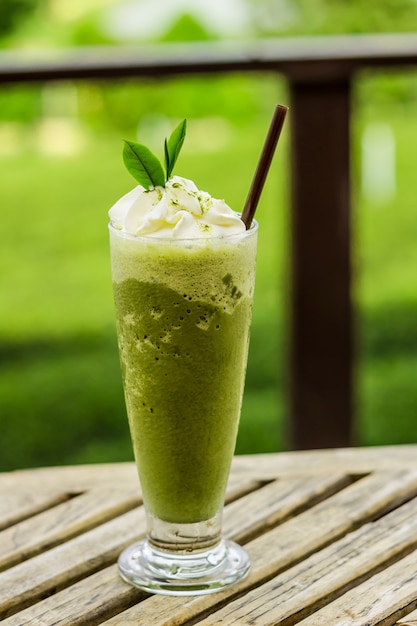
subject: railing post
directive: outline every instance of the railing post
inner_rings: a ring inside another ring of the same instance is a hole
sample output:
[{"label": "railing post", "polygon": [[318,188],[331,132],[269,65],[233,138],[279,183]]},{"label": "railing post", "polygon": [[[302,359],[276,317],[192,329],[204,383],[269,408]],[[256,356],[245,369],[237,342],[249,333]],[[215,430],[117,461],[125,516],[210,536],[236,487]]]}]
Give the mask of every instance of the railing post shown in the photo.
[{"label": "railing post", "polygon": [[292,244],[291,311],[290,415],[291,445],[297,449],[346,446],[352,444],[353,401],[352,396],[353,335],[352,330],[352,309],[350,289],[350,143],[349,139],[350,79],[346,77],[332,81],[290,80],[291,94],[292,210],[291,218]]}]

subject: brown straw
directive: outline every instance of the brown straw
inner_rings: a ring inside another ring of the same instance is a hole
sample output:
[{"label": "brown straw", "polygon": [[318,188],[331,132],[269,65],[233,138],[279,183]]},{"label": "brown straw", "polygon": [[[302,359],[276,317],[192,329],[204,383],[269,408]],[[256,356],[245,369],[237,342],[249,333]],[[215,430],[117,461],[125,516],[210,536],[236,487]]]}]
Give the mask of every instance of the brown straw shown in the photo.
[{"label": "brown straw", "polygon": [[268,131],[262,151],[242,214],[241,218],[245,225],[247,230],[250,228],[272,160],[284,123],[286,115],[288,111],[288,107],[281,105],[277,105],[274,111],[273,117]]}]

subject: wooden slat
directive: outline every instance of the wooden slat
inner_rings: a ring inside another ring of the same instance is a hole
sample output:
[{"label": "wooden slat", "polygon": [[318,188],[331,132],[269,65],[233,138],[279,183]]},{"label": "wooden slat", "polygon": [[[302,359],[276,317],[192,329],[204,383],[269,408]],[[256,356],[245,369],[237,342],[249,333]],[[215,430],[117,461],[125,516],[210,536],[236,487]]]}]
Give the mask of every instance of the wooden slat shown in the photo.
[{"label": "wooden slat", "polygon": [[[309,615],[365,578],[369,578],[383,566],[401,558],[406,552],[414,551],[417,545],[417,501],[412,501],[374,523],[368,524],[300,563],[223,608],[200,622],[206,626],[218,624],[233,624],[265,626],[285,625],[298,622],[304,617]],[[322,624],[335,624],[332,620],[323,618]],[[364,614],[361,624],[368,623],[368,616]],[[417,586],[414,590],[414,597],[417,598]],[[320,624],[312,618],[312,624]]]},{"label": "wooden slat", "polygon": [[90,626],[100,624],[113,615],[144,599],[149,595],[123,582],[118,573],[116,565],[112,565],[72,585],[2,621],[2,626],[21,626],[25,624],[32,626],[71,626],[83,624]]},{"label": "wooden slat", "polygon": [[[397,446],[380,450],[377,456],[373,450],[348,450],[240,457],[235,460],[228,489],[228,505],[225,510],[224,529],[244,541],[264,533],[246,544],[253,562],[249,578],[230,590],[209,596],[189,599],[154,596],[144,599],[144,595],[119,581],[115,566],[108,567],[116,558],[121,549],[139,537],[145,529],[143,509],[125,514],[4,572],[0,576],[0,616],[20,612],[9,619],[7,626],[27,624],[34,626],[100,624],[107,619],[107,626],[137,624],[180,624],[206,612],[210,613],[225,601],[230,600],[260,584],[267,585],[274,577],[285,575],[300,562],[313,558],[314,553],[331,549],[331,542],[342,541],[344,536],[413,497],[417,492],[417,471],[396,471],[397,467],[416,466],[416,446]],[[120,466],[102,466],[113,488],[127,485],[123,481],[127,478],[135,493],[138,484],[133,463]],[[80,469],[64,468],[63,481],[70,492],[92,481],[87,468]],[[350,480],[349,476],[335,476],[335,468],[342,469],[347,466],[357,481],[345,488],[341,487]],[[394,467],[394,471],[379,472],[360,478],[361,472],[378,467]],[[39,471],[50,483],[52,490],[54,469]],[[412,603],[402,615],[412,620]],[[0,490],[4,485],[9,475],[0,475]],[[401,616],[394,614],[386,623],[394,624]],[[288,485],[300,485],[295,497]],[[342,490],[312,506],[335,489]],[[99,472],[92,472],[96,484],[100,484]],[[23,474],[19,472],[18,485],[24,485]],[[16,481],[11,481],[9,494],[16,488]],[[60,476],[57,471],[54,488],[59,484]],[[311,482],[311,487],[305,488],[305,480]],[[112,594],[112,579],[115,583]],[[141,600],[137,606],[130,606]]]},{"label": "wooden slat", "polygon": [[403,618],[398,621],[397,624],[401,626],[417,626],[417,610],[413,611],[411,612],[413,613],[407,613],[407,615]]},{"label": "wooden slat", "polygon": [[360,474],[365,474],[380,470],[403,469],[408,468],[412,469],[417,467],[417,445],[400,445],[396,446],[352,448],[282,452],[278,454],[241,455],[234,458],[232,472],[242,476],[246,475],[266,480],[293,474],[305,474],[331,473],[335,471]]},{"label": "wooden slat", "polygon": [[139,485],[135,463],[116,463],[112,464],[82,465],[39,468],[27,470],[20,470],[7,473],[0,473],[0,493],[13,493],[17,491],[26,492],[31,490],[38,491],[45,491],[49,489],[56,491],[58,486],[60,490],[78,493],[83,492],[93,487],[100,486],[112,487],[118,485],[122,485],[127,489],[137,486],[139,490]]},{"label": "wooden slat", "polygon": [[[151,597],[144,602],[123,612],[107,621],[105,626],[125,626],[136,625],[171,626],[182,624],[202,613],[214,611],[214,607],[259,585],[261,581],[267,581],[332,542],[337,540],[366,522],[409,499],[417,493],[417,472],[380,473],[362,479],[324,501],[245,545],[251,558],[252,565],[248,578],[230,589],[210,596],[191,598]],[[250,504],[250,509],[257,507],[256,500]]]},{"label": "wooden slat", "polygon": [[[368,522],[385,513],[413,497],[417,494],[417,471],[391,473],[382,472],[373,474],[362,479],[281,526],[251,542],[251,553],[259,562],[263,562],[263,577],[269,576],[302,559]],[[277,551],[266,561],[263,556],[273,545]]]},{"label": "wooden slat", "polygon": [[9,528],[0,533],[0,570],[10,567],[70,538],[82,533],[139,505],[140,500],[137,494],[137,489],[131,491],[108,489],[100,487],[69,500]]},{"label": "wooden slat", "polygon": [[[258,528],[261,518],[266,524],[271,525],[270,515],[274,516],[276,524],[281,516],[287,516],[314,501],[319,497],[331,493],[345,485],[348,478],[336,475],[331,477],[320,476],[313,479],[292,478],[279,481],[274,485],[268,485],[250,493],[226,507],[224,525],[225,533],[237,536],[251,535]],[[77,618],[81,624],[83,619],[92,624],[92,615],[102,615],[115,610],[116,605],[121,611],[135,599],[143,598],[143,594],[132,594],[130,586],[119,582],[116,568],[108,568],[104,574],[100,572],[77,583],[68,589],[64,589],[53,597],[42,601],[6,621],[7,626],[17,626],[24,615],[43,622],[43,626],[50,626],[58,624],[72,625]],[[262,511],[261,505],[273,497],[274,507]],[[250,517],[253,530],[248,523],[248,515],[242,515],[242,510],[246,512],[250,509],[254,513]],[[237,505],[243,503],[243,509]]]},{"label": "wooden slat", "polygon": [[245,542],[281,523],[297,512],[310,506],[321,499],[329,496],[347,485],[351,482],[348,476],[335,474],[331,476],[307,477],[301,476],[278,480],[264,486],[255,493],[256,503],[254,507],[254,494],[250,494],[234,502],[227,507],[223,529],[224,535],[232,537],[238,542]]},{"label": "wooden slat", "polygon": [[5,617],[78,580],[114,562],[122,549],[144,534],[145,525],[144,508],[140,507],[86,533],[14,567],[0,574],[0,618]]},{"label": "wooden slat", "polygon": [[12,492],[11,490],[0,492],[0,531],[8,527],[21,521],[53,507],[67,500],[71,497],[67,492],[59,490],[55,491],[48,490],[44,491],[41,487],[35,491],[22,491]]},{"label": "wooden slat", "polygon": [[417,552],[413,553],[373,577],[299,623],[302,626],[322,626],[329,623],[333,626],[371,626],[386,626],[395,624],[396,620],[417,606]]},{"label": "wooden slat", "polygon": [[[67,512],[64,506],[48,512],[23,524],[6,531],[7,542],[5,559],[14,558],[26,550],[30,552],[48,548],[48,537],[51,544],[67,539],[75,533],[85,533],[50,550],[45,554],[40,554],[0,574],[0,616],[6,615],[42,598],[53,590],[59,589],[115,560],[122,549],[145,534],[146,526],[144,508],[120,516],[116,519],[103,524],[104,518],[121,513],[123,509],[132,507],[137,499],[136,493],[114,492],[114,497],[110,498],[109,489],[93,489],[90,493],[68,502],[70,508]],[[232,480],[228,496],[232,499],[249,492],[257,487],[258,483],[251,480]],[[18,543],[13,552],[13,530],[15,530]],[[84,532],[100,520],[101,526],[88,532]],[[29,531],[37,529],[36,537],[32,540]]]}]

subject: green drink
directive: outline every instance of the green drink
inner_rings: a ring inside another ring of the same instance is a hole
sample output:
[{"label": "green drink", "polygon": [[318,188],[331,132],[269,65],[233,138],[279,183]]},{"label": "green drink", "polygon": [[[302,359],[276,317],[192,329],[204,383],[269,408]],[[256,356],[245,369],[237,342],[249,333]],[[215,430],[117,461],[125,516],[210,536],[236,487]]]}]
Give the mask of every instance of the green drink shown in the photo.
[{"label": "green drink", "polygon": [[189,240],[178,240],[129,236],[111,228],[111,244],[117,326],[127,409],[134,450],[147,511],[156,518],[173,523],[195,523],[211,519],[216,515],[222,503],[236,439],[246,368],[254,279],[256,247],[256,230],[226,237]]},{"label": "green drink", "polygon": [[118,339],[128,419],[147,517],[147,539],[124,550],[119,559],[119,571],[125,580],[144,589],[158,593],[191,595],[216,591],[232,584],[246,575],[249,567],[248,555],[240,546],[221,537],[221,518],[224,495],[235,445],[245,379],[255,273],[257,224],[247,231],[239,216],[223,203],[199,191],[191,181],[174,177],[162,188],[137,188],[120,200],[110,212],[111,257]]}]

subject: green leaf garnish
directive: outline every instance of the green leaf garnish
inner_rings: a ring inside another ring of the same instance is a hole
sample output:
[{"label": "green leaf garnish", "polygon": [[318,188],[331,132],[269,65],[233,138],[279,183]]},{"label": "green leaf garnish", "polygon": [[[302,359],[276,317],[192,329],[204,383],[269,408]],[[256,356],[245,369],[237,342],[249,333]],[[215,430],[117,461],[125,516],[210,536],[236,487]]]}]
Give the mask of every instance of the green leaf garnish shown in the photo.
[{"label": "green leaf garnish", "polygon": [[164,147],[166,175],[161,164],[156,156],[145,146],[141,144],[125,140],[123,152],[123,160],[126,167],[130,174],[146,189],[153,187],[160,186],[164,187],[166,183],[170,178],[185,138],[186,132],[186,120],[184,119],[172,133],[169,139],[165,139]]},{"label": "green leaf garnish", "polygon": [[169,139],[165,139],[165,156],[166,178],[167,182],[171,176],[173,169],[183,145],[186,133],[186,119],[184,119],[175,129],[172,133]]},{"label": "green leaf garnish", "polygon": [[123,156],[124,164],[129,172],[141,185],[147,189],[158,186],[165,186],[165,178],[163,169],[157,157],[145,146],[141,144],[124,140]]}]

